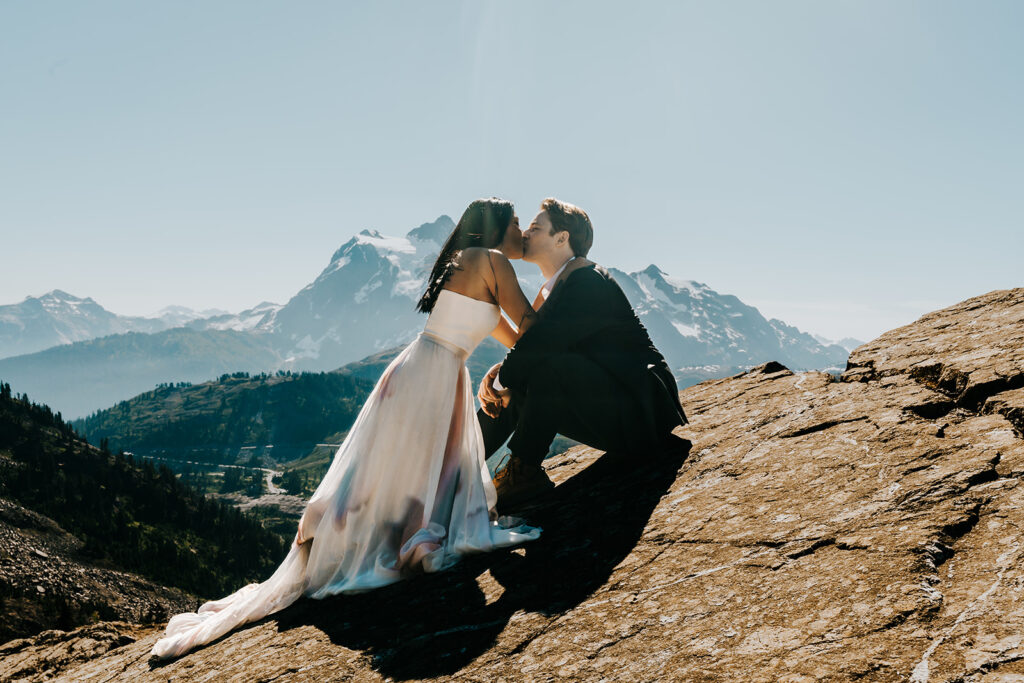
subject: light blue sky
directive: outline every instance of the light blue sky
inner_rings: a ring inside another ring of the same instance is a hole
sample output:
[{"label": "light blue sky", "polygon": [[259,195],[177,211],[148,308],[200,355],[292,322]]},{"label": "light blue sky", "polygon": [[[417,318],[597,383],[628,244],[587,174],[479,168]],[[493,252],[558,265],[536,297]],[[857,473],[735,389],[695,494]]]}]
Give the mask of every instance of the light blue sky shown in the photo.
[{"label": "light blue sky", "polygon": [[170,304],[239,310],[265,300],[283,302],[317,275],[339,244],[365,226],[398,235],[445,212],[455,218],[474,197],[496,194],[515,200],[525,224],[541,198],[552,194],[587,208],[595,224],[594,259],[630,271],[654,263],[675,276],[699,280],[813,333],[868,338],[930,310],[997,288],[1024,286],[1024,83],[1024,2],[486,2],[0,2],[0,304],[61,288],[123,314],[148,314]]}]

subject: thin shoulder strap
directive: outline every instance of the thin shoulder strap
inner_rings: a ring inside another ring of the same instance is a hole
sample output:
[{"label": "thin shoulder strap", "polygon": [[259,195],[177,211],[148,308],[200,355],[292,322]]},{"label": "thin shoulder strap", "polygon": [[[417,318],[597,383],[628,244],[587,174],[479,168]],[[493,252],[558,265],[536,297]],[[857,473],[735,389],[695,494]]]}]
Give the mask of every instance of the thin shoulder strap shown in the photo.
[{"label": "thin shoulder strap", "polygon": [[499,284],[498,283],[498,278],[494,269],[491,254],[491,250],[488,249],[486,253],[490,267],[492,272],[492,276],[494,280],[494,294],[495,300],[500,306],[500,301],[498,291]]}]

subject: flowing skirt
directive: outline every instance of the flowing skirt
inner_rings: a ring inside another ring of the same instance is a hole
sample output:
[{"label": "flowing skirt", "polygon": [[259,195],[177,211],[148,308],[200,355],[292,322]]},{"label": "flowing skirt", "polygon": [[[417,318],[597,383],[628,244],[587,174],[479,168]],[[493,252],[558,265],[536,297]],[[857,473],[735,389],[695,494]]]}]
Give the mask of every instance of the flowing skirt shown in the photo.
[{"label": "flowing skirt", "polygon": [[438,338],[421,333],[384,371],[305,509],[290,552],[268,580],[247,585],[225,598],[204,603],[197,612],[174,615],[150,653],[159,658],[175,657],[214,640],[233,629],[283,609],[303,595],[318,599],[341,593],[359,592],[390,584],[421,571],[434,572],[453,566],[462,555],[510,546],[538,538],[541,530],[495,514],[496,493],[486,464],[482,435],[476,417],[464,351]]}]

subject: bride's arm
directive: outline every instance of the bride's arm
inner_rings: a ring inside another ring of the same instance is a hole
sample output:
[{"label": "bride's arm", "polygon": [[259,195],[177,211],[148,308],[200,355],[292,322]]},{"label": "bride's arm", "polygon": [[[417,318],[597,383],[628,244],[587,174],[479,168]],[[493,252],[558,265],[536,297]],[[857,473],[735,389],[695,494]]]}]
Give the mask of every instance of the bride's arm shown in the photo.
[{"label": "bride's arm", "polygon": [[[536,312],[523,293],[511,263],[504,255],[496,251],[487,251],[491,271],[488,285],[499,305],[516,327],[516,330],[503,319],[493,334],[502,343],[510,348],[535,321],[537,317]],[[505,335],[504,341],[498,334]]]},{"label": "bride's arm", "polygon": [[492,333],[492,335],[496,340],[507,348],[511,348],[517,342],[518,334],[503,316],[498,325]]}]

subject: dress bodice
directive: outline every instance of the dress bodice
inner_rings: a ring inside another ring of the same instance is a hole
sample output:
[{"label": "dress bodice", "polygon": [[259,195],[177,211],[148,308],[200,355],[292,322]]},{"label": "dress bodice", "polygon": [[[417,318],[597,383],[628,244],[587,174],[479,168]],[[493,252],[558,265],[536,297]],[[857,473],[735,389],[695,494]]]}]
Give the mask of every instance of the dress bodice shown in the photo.
[{"label": "dress bodice", "polygon": [[500,308],[495,304],[483,301],[449,290],[442,289],[439,293],[423,331],[426,336],[441,340],[459,348],[467,355],[471,354],[475,347],[493,331],[500,321]]}]

